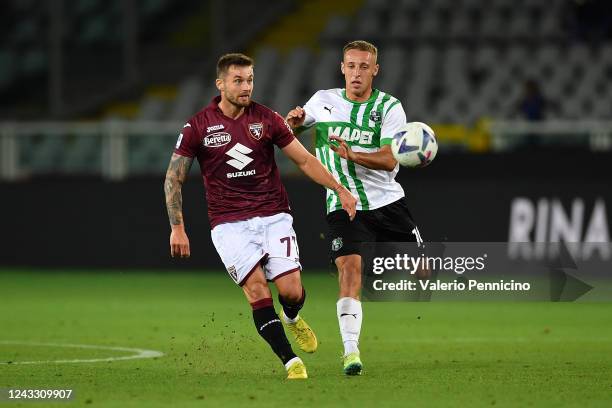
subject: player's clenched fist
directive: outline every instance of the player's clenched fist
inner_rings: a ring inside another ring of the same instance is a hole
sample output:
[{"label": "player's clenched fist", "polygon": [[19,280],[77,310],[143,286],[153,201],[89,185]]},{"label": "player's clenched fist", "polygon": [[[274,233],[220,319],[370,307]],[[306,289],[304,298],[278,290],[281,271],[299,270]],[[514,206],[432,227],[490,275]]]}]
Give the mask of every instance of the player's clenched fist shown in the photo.
[{"label": "player's clenched fist", "polygon": [[296,128],[300,126],[304,123],[305,117],[305,112],[303,108],[299,106],[296,106],[296,108],[292,110],[287,114],[286,119],[287,123],[293,128]]},{"label": "player's clenched fist", "polygon": [[352,195],[348,189],[341,185],[339,185],[335,190],[339,197],[342,207],[348,214],[351,220],[353,220],[356,214],[356,209],[357,199]]},{"label": "player's clenched fist", "polygon": [[189,240],[184,230],[185,229],[173,228],[170,237],[170,249],[172,257],[190,257],[190,249]]}]

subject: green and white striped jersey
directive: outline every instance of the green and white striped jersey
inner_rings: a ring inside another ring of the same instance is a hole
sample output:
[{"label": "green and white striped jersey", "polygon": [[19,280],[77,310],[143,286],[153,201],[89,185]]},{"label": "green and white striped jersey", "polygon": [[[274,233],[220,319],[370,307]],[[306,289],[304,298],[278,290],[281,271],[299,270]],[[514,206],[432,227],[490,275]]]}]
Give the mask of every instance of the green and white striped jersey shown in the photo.
[{"label": "green and white striped jersey", "polygon": [[[357,102],[349,100],[344,89],[337,88],[317,91],[304,106],[306,114],[304,125],[298,131],[315,126],[316,138],[316,156],[327,169],[347,188],[359,199],[357,205],[357,210],[373,210],[396,201],[404,196],[404,192],[400,184],[394,180],[399,168],[398,164],[392,172],[382,170],[372,170],[342,158],[329,148],[329,135],[339,135],[355,152],[377,152],[384,144],[389,144],[400,127],[406,123],[406,115],[399,100],[387,93],[374,89],[370,98],[364,102]],[[342,208],[336,192],[327,189],[326,202],[328,213]]]}]

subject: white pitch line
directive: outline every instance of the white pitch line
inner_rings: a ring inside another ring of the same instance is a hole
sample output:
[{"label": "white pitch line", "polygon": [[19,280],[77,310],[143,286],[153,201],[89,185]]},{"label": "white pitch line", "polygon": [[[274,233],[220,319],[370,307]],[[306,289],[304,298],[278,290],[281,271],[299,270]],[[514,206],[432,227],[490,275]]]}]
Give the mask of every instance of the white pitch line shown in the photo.
[{"label": "white pitch line", "polygon": [[610,338],[559,338],[555,337],[545,338],[526,338],[518,337],[514,338],[510,337],[506,338],[469,337],[448,338],[439,337],[437,338],[404,338],[395,342],[410,343],[484,343],[488,342],[495,343],[524,343],[526,342],[535,343],[580,342],[596,343],[600,342],[604,342],[606,343],[612,341]]},{"label": "white pitch line", "polygon": [[165,354],[159,351],[136,348],[103,346],[80,344],[52,343],[17,341],[12,341],[0,340],[0,345],[23,345],[30,346],[53,347],[92,349],[100,350],[117,351],[132,352],[137,354],[125,356],[103,358],[89,359],[54,360],[30,361],[0,362],[0,365],[17,364],[34,364],[57,363],[81,363],[102,362],[150,358],[161,357]]}]

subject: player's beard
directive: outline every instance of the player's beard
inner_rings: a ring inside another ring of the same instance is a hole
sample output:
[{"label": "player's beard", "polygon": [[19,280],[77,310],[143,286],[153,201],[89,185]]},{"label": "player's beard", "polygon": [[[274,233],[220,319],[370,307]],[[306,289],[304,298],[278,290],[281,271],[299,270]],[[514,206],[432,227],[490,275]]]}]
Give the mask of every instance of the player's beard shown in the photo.
[{"label": "player's beard", "polygon": [[250,102],[251,102],[250,95],[250,93],[248,96],[246,102],[241,101],[240,95],[236,96],[228,94],[226,94],[226,98],[229,102],[235,106],[242,108],[249,106]]}]

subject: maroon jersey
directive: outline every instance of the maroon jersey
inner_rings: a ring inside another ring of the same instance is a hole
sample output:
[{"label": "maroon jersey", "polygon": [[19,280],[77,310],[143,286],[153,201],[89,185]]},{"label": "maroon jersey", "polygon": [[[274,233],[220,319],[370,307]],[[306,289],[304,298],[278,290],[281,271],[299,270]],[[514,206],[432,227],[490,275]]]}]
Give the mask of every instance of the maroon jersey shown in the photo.
[{"label": "maroon jersey", "polygon": [[286,191],[281,181],[274,157],[274,145],[283,148],[293,141],[295,137],[282,117],[267,107],[254,102],[247,107],[242,115],[235,120],[224,115],[218,105],[221,99],[218,95],[210,104],[191,118],[184,126],[177,142],[175,153],[188,157],[197,157],[205,185],[209,219],[212,228],[221,223],[246,219],[258,216],[268,216],[283,212],[291,212]]}]

